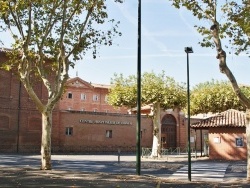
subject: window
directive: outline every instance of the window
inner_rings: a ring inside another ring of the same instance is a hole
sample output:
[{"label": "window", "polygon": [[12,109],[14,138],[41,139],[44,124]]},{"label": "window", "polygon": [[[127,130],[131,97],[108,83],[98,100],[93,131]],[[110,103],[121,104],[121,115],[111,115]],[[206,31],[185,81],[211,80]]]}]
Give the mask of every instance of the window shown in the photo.
[{"label": "window", "polygon": [[106,130],[106,138],[112,138],[112,130]]},{"label": "window", "polygon": [[86,100],[87,98],[86,94],[82,93],[81,94],[81,100]]},{"label": "window", "polygon": [[92,111],[97,112],[97,109],[96,108]]},{"label": "window", "polygon": [[110,110],[105,110],[105,113],[108,113],[109,111]]},{"label": "window", "polygon": [[69,92],[68,94],[68,98],[70,99],[74,98],[73,97],[72,93]]},{"label": "window", "polygon": [[236,147],[243,147],[244,145],[244,141],[242,137],[239,137],[235,139],[236,145]]},{"label": "window", "polygon": [[73,127],[66,127],[66,133],[65,131],[66,135],[70,136],[73,135]]},{"label": "window", "polygon": [[213,139],[214,143],[221,143],[221,138],[219,137],[214,137]]},{"label": "window", "polygon": [[98,95],[93,95],[93,101],[98,101],[99,99]]},{"label": "window", "polygon": [[108,101],[108,95],[105,95],[105,100],[104,98],[106,104]]}]

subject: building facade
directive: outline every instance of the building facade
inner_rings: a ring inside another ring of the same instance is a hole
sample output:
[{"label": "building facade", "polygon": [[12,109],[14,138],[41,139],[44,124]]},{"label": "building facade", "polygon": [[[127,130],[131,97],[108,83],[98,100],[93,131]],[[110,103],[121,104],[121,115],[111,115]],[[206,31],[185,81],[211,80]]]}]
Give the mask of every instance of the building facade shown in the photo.
[{"label": "building facade", "polygon": [[[52,142],[52,152],[103,152],[116,151],[120,149],[124,151],[135,151],[136,145],[136,137],[137,115],[128,111],[126,107],[115,108],[107,103],[107,99],[110,86],[99,84],[93,84],[85,81],[78,77],[75,77],[68,80],[62,97],[53,111]],[[41,115],[37,110],[33,102],[29,97],[24,87],[17,77],[14,72],[4,70],[0,69],[0,152],[32,152],[39,153],[41,142],[41,130],[42,124]],[[187,129],[185,117],[178,109],[172,110],[162,111],[161,116],[162,129],[161,142],[163,148],[174,149],[178,147],[184,149],[187,147]],[[152,148],[153,132],[153,126],[151,117],[146,114],[141,116],[141,147]],[[41,83],[36,83],[35,88],[36,95],[46,103],[48,93],[46,89]],[[0,63],[7,60],[4,50],[0,50]]]},{"label": "building facade", "polygon": [[119,113],[124,114],[128,113],[128,109],[123,107],[116,108],[108,104],[107,99],[108,101],[108,94],[110,87],[109,85],[99,84],[93,84],[85,81],[78,77],[74,77],[76,78],[72,78],[67,81],[64,94],[61,99],[59,103],[59,110],[63,110],[86,111],[93,112]]},{"label": "building facade", "polygon": [[246,125],[246,117],[244,112],[239,111],[232,109],[227,110],[221,113],[192,124],[192,128],[201,130],[204,129],[208,130],[208,137],[206,143],[209,149],[209,158],[212,159],[240,160],[247,160]]}]

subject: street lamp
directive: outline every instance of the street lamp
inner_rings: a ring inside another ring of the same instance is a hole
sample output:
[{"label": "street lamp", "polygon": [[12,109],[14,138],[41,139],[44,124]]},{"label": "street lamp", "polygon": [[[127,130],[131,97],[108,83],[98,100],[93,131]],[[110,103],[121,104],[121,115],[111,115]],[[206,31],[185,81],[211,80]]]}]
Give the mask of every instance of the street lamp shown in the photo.
[{"label": "street lamp", "polygon": [[189,80],[189,53],[193,53],[193,51],[192,47],[185,47],[185,51],[187,55],[187,94],[188,110],[188,180],[191,181],[191,157],[190,140],[190,97]]},{"label": "street lamp", "polygon": [[138,52],[137,71],[137,122],[136,133],[137,131],[136,138],[136,171],[137,175],[140,175],[141,173],[141,0],[138,0]]}]

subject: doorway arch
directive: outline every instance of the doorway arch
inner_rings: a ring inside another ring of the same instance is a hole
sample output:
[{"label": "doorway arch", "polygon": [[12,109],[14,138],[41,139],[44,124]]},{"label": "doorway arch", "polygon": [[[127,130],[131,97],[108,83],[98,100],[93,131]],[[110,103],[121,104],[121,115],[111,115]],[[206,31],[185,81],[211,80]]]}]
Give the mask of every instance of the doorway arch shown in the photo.
[{"label": "doorway arch", "polygon": [[162,119],[161,124],[161,138],[162,148],[175,148],[177,147],[176,136],[176,128],[177,124],[176,120],[174,116],[170,114],[166,114]]}]

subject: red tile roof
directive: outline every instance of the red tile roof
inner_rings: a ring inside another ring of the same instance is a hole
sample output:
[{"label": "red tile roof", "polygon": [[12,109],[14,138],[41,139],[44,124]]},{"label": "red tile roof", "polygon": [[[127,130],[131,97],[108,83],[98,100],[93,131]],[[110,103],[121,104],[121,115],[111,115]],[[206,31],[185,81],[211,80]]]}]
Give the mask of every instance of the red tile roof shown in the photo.
[{"label": "red tile roof", "polygon": [[202,128],[206,129],[212,127],[245,127],[246,125],[246,117],[244,112],[235,110],[234,109],[230,109],[214,116],[204,119],[198,122],[192,124],[191,127],[192,128],[202,129]]}]

